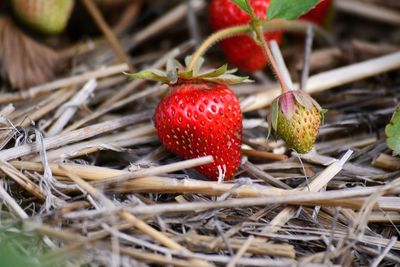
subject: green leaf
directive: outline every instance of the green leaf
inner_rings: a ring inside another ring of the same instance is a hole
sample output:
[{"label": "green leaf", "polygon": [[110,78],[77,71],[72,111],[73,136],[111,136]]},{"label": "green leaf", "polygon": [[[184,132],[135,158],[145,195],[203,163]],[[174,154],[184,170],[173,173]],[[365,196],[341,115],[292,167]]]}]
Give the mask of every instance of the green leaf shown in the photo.
[{"label": "green leaf", "polygon": [[314,103],[312,100],[311,96],[303,91],[304,90],[296,90],[292,92],[297,102],[298,103],[307,109],[309,109],[309,110],[313,108]]},{"label": "green leaf", "polygon": [[399,155],[400,153],[400,105],[398,105],[395,112],[394,113],[390,122],[386,127],[385,130],[387,138],[386,137],[386,142],[389,148],[391,148],[394,152],[394,154]]},{"label": "green leaf", "polygon": [[209,77],[201,78],[202,80],[211,82],[215,83],[224,84],[236,84],[240,83],[253,82],[253,81],[248,79],[248,77],[242,77],[231,74],[225,74],[215,77]]},{"label": "green leaf", "polygon": [[162,71],[155,69],[151,69],[147,70],[144,70],[140,72],[134,73],[123,73],[126,75],[130,78],[135,79],[145,79],[149,80],[158,81],[165,83],[169,83],[170,82],[166,75],[166,73]]},{"label": "green leaf", "polygon": [[251,9],[248,5],[246,0],[232,0],[235,4],[239,6],[242,10],[249,14],[251,14]]},{"label": "green leaf", "polygon": [[186,79],[192,79],[193,77],[193,70],[187,70],[189,71],[184,70],[182,72],[181,70],[178,74],[179,78]]},{"label": "green leaf", "polygon": [[224,74],[233,74],[231,73],[227,73],[227,64],[225,64],[223,65],[217,69],[212,70],[212,71],[201,74],[196,77],[200,78],[211,78],[223,75]]},{"label": "green leaf", "polygon": [[279,109],[279,98],[276,98],[272,103],[272,108],[271,113],[272,111],[271,119],[270,128],[277,130],[278,121]]},{"label": "green leaf", "polygon": [[278,19],[283,19],[292,20],[296,19],[302,15],[306,13],[317,4],[321,0],[272,0],[268,9],[267,14],[267,20]]},{"label": "green leaf", "polygon": [[166,70],[167,68],[167,74],[166,72],[167,77],[172,84],[176,83],[178,79],[178,66],[174,58],[173,59],[172,57],[167,60]]}]

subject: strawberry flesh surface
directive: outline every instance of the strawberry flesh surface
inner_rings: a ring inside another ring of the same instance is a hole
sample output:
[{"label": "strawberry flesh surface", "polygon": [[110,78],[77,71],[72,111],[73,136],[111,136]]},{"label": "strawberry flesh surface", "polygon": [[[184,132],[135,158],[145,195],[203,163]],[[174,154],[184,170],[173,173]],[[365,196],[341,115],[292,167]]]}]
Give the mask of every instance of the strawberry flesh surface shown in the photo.
[{"label": "strawberry flesh surface", "polygon": [[156,108],[154,120],[158,135],[161,141],[168,150],[186,159],[196,158],[209,155],[213,156],[215,162],[195,168],[201,173],[213,180],[217,180],[219,176],[218,165],[223,172],[225,168],[225,180],[231,179],[234,175],[240,163],[241,157],[242,131],[242,116],[240,108],[240,104],[236,96],[226,85],[197,83],[183,83],[172,86],[170,92],[164,97]]},{"label": "strawberry flesh surface", "polygon": [[300,19],[312,22],[321,26],[323,26],[328,22],[330,10],[333,4],[333,0],[322,0],[312,9],[307,13],[300,17]]}]

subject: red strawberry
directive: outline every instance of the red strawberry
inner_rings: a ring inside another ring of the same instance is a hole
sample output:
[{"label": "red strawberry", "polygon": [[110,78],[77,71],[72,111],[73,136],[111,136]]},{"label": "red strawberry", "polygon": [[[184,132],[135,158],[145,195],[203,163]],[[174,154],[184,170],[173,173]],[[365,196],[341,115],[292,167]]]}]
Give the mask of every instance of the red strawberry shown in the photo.
[{"label": "red strawberry", "polygon": [[197,168],[198,171],[213,180],[217,180],[221,171],[225,174],[223,179],[228,180],[232,178],[237,170],[241,159],[242,129],[242,117],[239,100],[226,84],[238,83],[247,79],[235,76],[227,69],[225,65],[215,70],[200,74],[197,73],[200,67],[198,63],[191,72],[180,68],[179,64],[170,62],[167,72],[156,70],[148,70],[128,75],[132,78],[143,78],[161,81],[170,85],[170,91],[160,102],[155,110],[154,121],[158,136],[166,148],[178,155],[187,159],[196,158],[208,155],[213,156],[214,162]]},{"label": "red strawberry", "polygon": [[[267,63],[267,59],[264,54],[261,47],[249,36],[235,36],[221,41],[222,48],[225,55],[232,64],[245,71],[252,72],[259,70],[265,67]],[[231,0],[212,0],[209,9],[210,22],[214,32],[232,26],[248,24],[251,16],[242,10]],[[256,16],[265,19],[270,0],[250,0],[250,3],[254,10]],[[280,43],[282,38],[282,34],[280,31],[265,33],[264,37],[268,41],[273,39]]]},{"label": "red strawberry", "polygon": [[325,24],[329,22],[330,12],[331,9],[333,5],[333,0],[322,0],[322,1],[307,13],[300,17],[300,19],[305,20],[312,22],[321,26],[325,26]]},{"label": "red strawberry", "polygon": [[225,85],[216,84],[194,83],[189,82],[172,86],[169,94],[161,100],[155,111],[154,121],[158,136],[165,147],[176,154],[185,158],[194,158],[209,155],[213,156],[215,162],[198,167],[198,171],[215,180],[219,176],[218,166],[225,166],[226,170],[225,178],[229,179],[233,177],[239,165],[241,157],[242,129],[242,118],[240,108],[240,104],[234,93]]}]

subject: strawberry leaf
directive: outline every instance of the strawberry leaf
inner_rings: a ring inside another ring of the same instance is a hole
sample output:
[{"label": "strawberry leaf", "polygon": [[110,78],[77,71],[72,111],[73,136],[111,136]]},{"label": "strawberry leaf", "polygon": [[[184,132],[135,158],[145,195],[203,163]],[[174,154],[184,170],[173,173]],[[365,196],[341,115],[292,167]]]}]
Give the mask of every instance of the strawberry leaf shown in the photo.
[{"label": "strawberry leaf", "polygon": [[296,0],[272,0],[268,9],[267,14],[267,20],[278,19],[283,19],[292,20],[296,19],[307,12],[318,4],[319,0],[300,0],[302,1]]},{"label": "strawberry leaf", "polygon": [[309,95],[302,90],[296,90],[292,92],[297,102],[298,103],[309,110],[313,108],[313,104],[314,104],[310,95]]},{"label": "strawberry leaf", "polygon": [[326,113],[328,112],[328,109],[321,109],[323,108],[319,109],[319,113],[321,117],[321,125],[324,124],[325,114]]},{"label": "strawberry leaf", "polygon": [[166,68],[167,70],[167,74],[166,72],[167,77],[172,84],[176,83],[178,79],[178,72],[179,68],[175,61],[172,57],[167,60],[167,64]]},{"label": "strawberry leaf", "polygon": [[271,121],[271,125],[274,130],[277,130],[278,121],[279,109],[279,100],[277,97],[272,103],[272,112]]},{"label": "strawberry leaf", "polygon": [[178,76],[180,77],[178,78],[189,79],[193,78],[193,70],[187,70],[189,71],[184,70],[184,71],[179,72]]},{"label": "strawberry leaf", "polygon": [[202,77],[201,79],[205,81],[222,84],[236,84],[244,82],[253,82],[247,78],[249,77],[242,77],[230,74],[224,74],[216,77]]},{"label": "strawberry leaf", "polygon": [[251,9],[248,5],[247,1],[245,0],[231,0],[244,11],[249,14],[251,14]]},{"label": "strawberry leaf", "polygon": [[126,75],[130,78],[135,79],[145,79],[149,80],[158,81],[165,83],[169,83],[170,82],[166,75],[166,73],[162,71],[155,69],[148,69],[150,70],[145,70],[140,72],[134,73],[123,73]]},{"label": "strawberry leaf", "polygon": [[399,155],[400,153],[400,105],[398,105],[395,111],[389,124],[386,126],[385,131],[387,137],[386,140],[387,146],[393,150],[395,155]]},{"label": "strawberry leaf", "polygon": [[229,74],[231,73],[227,73],[227,64],[225,64],[220,67],[209,72],[207,72],[197,76],[197,77],[202,78],[211,78],[223,75],[224,74]]}]

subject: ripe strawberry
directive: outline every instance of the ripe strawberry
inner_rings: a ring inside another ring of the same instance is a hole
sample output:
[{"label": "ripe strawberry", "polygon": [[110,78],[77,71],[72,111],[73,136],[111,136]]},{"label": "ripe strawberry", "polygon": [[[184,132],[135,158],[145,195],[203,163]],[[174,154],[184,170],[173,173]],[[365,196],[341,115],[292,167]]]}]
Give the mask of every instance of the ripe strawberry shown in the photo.
[{"label": "ripe strawberry", "polygon": [[215,162],[195,168],[200,172],[213,180],[219,179],[220,170],[225,174],[223,178],[227,180],[233,177],[240,163],[241,157],[242,131],[242,116],[238,99],[226,84],[237,83],[248,79],[235,76],[225,66],[202,74],[197,74],[199,64],[191,71],[179,70],[180,66],[168,64],[169,68],[166,73],[158,70],[148,70],[128,75],[132,78],[143,78],[161,81],[170,85],[170,91],[160,102],[155,110],[154,121],[158,136],[166,148],[183,158],[190,159],[209,155],[213,156]]},{"label": "ripe strawberry", "polygon": [[74,0],[12,0],[13,9],[17,16],[27,25],[33,29],[41,32],[47,34],[56,34],[61,32],[65,29],[73,7],[74,5]]},{"label": "ripe strawberry", "polygon": [[331,12],[333,5],[333,0],[323,0],[307,13],[300,17],[300,19],[312,22],[321,26],[328,26],[325,24],[329,23],[330,18],[331,16]]},{"label": "ripe strawberry", "polygon": [[235,173],[239,165],[241,157],[242,129],[242,118],[240,108],[240,104],[234,93],[225,85],[216,84],[194,83],[189,82],[172,86],[169,94],[161,100],[155,111],[154,121],[158,136],[167,149],[182,157],[189,159],[208,155],[212,155],[215,162],[198,167],[198,171],[215,180],[219,176],[218,166],[225,166],[226,170],[225,178],[230,179]]},{"label": "ripe strawberry", "polygon": [[294,91],[291,91],[284,93],[274,100],[272,107],[272,128],[277,134],[280,137],[285,141],[288,146],[300,153],[306,153],[311,150],[318,134],[319,128],[323,119],[323,113],[325,112],[314,99],[302,90],[298,90]]},{"label": "ripe strawberry", "polygon": [[[236,36],[221,41],[221,45],[224,53],[227,58],[232,64],[245,71],[253,72],[264,68],[267,63],[267,59],[264,54],[262,48],[249,36]],[[241,9],[231,0],[212,0],[209,9],[210,22],[214,32],[232,26],[248,24],[250,20],[250,15],[245,12]],[[254,10],[256,16],[265,19],[270,2],[270,0],[250,0],[250,3]],[[266,33],[264,36],[267,41],[273,40],[273,39],[280,43],[282,38],[282,33],[279,31]]]}]

